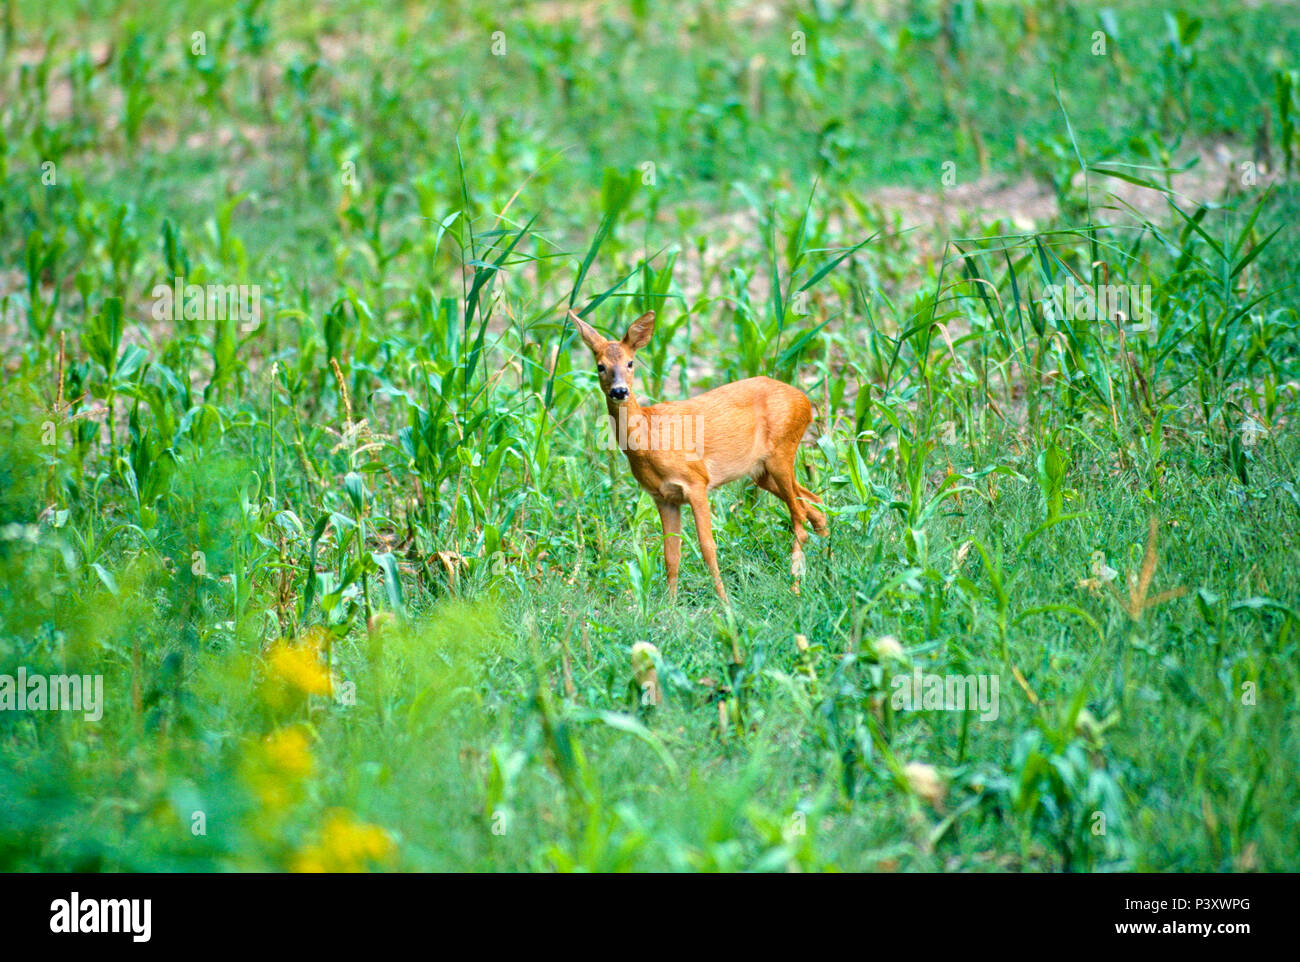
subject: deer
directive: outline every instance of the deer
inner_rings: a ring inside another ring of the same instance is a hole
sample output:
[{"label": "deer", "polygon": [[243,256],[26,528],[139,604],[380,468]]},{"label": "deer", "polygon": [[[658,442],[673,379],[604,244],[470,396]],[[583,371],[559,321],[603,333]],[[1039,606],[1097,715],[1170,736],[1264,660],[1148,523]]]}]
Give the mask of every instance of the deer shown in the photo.
[{"label": "deer", "polygon": [[608,340],[571,310],[567,313],[595,360],[597,375],[618,446],[624,451],[636,482],[654,499],[662,525],[669,600],[676,599],[681,554],[682,506],[688,504],[694,518],[701,554],[709,570],[715,592],[725,607],[730,605],[719,569],[707,494],[721,485],[747,478],[780,499],[788,509],[794,538],[791,569],[796,595],[805,569],[803,547],[808,537],[804,522],[809,520],[819,537],[829,534],[822,499],[797,482],[794,456],[812,420],[813,408],[808,396],[793,386],[763,375],[733,382],[686,399],[641,406],[634,392],[635,357],[653,336],[656,314],[651,310],[632,321],[621,340]]}]

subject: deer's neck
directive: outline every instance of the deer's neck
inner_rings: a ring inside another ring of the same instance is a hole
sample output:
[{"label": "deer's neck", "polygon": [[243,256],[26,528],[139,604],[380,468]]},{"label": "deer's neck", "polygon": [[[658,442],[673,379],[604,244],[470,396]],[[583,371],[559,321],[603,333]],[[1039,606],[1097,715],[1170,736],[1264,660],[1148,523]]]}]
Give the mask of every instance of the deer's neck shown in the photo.
[{"label": "deer's neck", "polygon": [[634,395],[630,393],[621,404],[606,396],[607,410],[618,446],[630,460],[634,460],[644,446],[637,443],[638,431],[644,432],[644,414]]}]

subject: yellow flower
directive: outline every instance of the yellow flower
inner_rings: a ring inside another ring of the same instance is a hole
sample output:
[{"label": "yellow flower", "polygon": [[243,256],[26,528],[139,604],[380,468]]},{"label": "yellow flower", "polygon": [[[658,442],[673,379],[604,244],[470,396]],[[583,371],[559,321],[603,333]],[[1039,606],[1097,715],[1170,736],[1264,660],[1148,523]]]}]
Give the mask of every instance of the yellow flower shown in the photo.
[{"label": "yellow flower", "polygon": [[296,778],[303,778],[312,774],[313,762],[308,737],[301,727],[295,726],[280,730],[267,737],[263,745],[263,754],[269,768],[279,773]]},{"label": "yellow flower", "polygon": [[294,857],[293,868],[299,872],[360,872],[375,864],[387,862],[394,854],[396,846],[388,832],[379,826],[359,821],[349,812],[337,809],[328,815],[321,829],[318,842],[303,847]]},{"label": "yellow flower", "polygon": [[324,638],[324,629],[314,628],[303,634],[295,645],[281,641],[274,644],[268,655],[268,661],[273,675],[295,688],[309,695],[331,695],[332,683],[329,673],[321,663],[320,656]]},{"label": "yellow flower", "polygon": [[281,729],[267,736],[245,756],[242,767],[243,777],[256,797],[270,814],[281,812],[294,804],[302,794],[302,781],[312,774],[314,766],[308,733],[298,726]]}]

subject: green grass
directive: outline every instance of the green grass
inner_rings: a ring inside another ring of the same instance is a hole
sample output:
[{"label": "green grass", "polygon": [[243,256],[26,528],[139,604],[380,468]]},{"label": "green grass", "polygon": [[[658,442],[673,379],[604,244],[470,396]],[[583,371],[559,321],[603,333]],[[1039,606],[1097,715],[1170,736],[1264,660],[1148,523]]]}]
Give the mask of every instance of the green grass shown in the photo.
[{"label": "green grass", "polygon": [[[252,3],[186,6],[6,3],[0,17],[0,357],[0,672],[102,674],[105,717],[0,710],[0,868],[11,870],[1125,870],[1276,871],[1296,868],[1300,586],[1297,396],[1295,123],[1300,17],[1291,6],[917,3],[867,9],[778,4],[770,22],[751,4],[536,5],[500,20],[488,8]],[[790,592],[788,518],[773,497],[738,485],[713,494],[714,527],[733,610],[718,606],[687,520],[679,601],[666,602],[658,517],[619,453],[602,449],[603,409],[588,355],[563,319],[570,305],[606,333],[653,307],[659,326],[637,376],[642,399],[671,399],[761,372],[798,383],[821,408],[822,439],[800,452],[800,474],[827,501],[831,536],[810,541],[803,593]],[[948,160],[959,184],[1040,183],[1060,210],[1028,231],[966,211],[949,230],[877,202],[884,186],[938,195]],[[913,671],[998,678],[998,714],[893,707],[893,680]],[[1148,336],[1120,320],[1068,321],[1051,312],[1052,291],[1075,283],[1148,288],[1156,324]],[[155,285],[258,285],[262,321],[154,317]],[[1270,163],[1262,183],[1203,183],[1194,198],[1168,191],[1170,170],[1214,154]],[[1155,204],[1133,218],[1105,210],[1108,170],[1142,182]],[[656,644],[664,705],[644,705],[630,655],[636,641]],[[1076,176],[1090,165],[1091,206]]]}]

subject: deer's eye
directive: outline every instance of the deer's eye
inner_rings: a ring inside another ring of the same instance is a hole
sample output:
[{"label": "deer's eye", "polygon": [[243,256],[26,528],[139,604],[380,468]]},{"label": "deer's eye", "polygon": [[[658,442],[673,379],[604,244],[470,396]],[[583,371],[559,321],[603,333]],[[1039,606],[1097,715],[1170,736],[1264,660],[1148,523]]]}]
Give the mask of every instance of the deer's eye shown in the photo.
[{"label": "deer's eye", "polygon": [[633,363],[632,362],[628,362],[627,366],[630,371],[633,367]]},{"label": "deer's eye", "polygon": [[603,363],[597,365],[597,369],[599,373],[604,373],[606,369],[605,365]]}]

